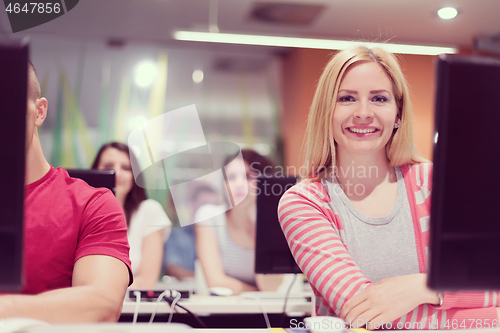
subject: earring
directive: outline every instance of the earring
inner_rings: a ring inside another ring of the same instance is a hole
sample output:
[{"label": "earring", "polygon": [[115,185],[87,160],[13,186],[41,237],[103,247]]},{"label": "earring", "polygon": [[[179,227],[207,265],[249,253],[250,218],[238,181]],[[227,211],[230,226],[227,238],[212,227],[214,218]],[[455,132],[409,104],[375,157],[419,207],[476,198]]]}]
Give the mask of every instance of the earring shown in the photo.
[{"label": "earring", "polygon": [[394,126],[395,129],[398,129],[400,127],[398,123],[395,123]]}]

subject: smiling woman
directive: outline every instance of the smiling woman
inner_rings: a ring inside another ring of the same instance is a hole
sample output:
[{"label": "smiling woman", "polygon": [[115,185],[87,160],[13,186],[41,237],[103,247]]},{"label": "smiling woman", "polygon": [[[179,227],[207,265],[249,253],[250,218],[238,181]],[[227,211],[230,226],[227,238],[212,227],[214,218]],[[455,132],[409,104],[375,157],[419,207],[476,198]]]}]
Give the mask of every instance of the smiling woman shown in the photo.
[{"label": "smiling woman", "polygon": [[328,64],[320,78],[310,111],[307,130],[305,160],[301,182],[285,193],[280,202],[279,215],[281,225],[297,264],[307,276],[318,300],[316,309],[317,315],[337,315],[353,327],[413,329],[453,328],[452,324],[468,320],[491,322],[498,319],[495,307],[500,304],[500,296],[495,292],[438,293],[427,288],[426,282],[432,165],[424,160],[415,149],[412,137],[412,116],[408,88],[396,57],[382,49],[361,46],[338,53]]},{"label": "smiling woman", "polygon": [[396,103],[393,95],[390,77],[385,73],[381,66],[374,62],[361,62],[349,67],[341,83],[335,107],[332,130],[334,139],[337,144],[337,153],[344,158],[353,158],[347,155],[368,153],[381,154],[385,159],[385,146],[393,133],[394,126],[399,121]]}]

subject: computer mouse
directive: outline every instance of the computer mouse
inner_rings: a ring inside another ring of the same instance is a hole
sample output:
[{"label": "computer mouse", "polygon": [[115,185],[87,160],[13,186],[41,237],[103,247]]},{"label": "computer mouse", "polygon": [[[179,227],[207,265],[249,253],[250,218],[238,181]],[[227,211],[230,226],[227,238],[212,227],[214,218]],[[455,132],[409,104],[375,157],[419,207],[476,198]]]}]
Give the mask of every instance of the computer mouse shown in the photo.
[{"label": "computer mouse", "polygon": [[336,317],[328,316],[318,316],[314,317],[310,317],[304,318],[305,326],[306,329],[313,333],[341,333],[346,327],[346,323],[341,319]]},{"label": "computer mouse", "polygon": [[0,333],[9,333],[20,332],[18,333],[24,332],[30,329],[35,327],[46,326],[51,326],[46,322],[35,319],[29,318],[5,318],[0,320]]},{"label": "computer mouse", "polygon": [[209,289],[210,295],[215,296],[229,296],[233,295],[233,291],[231,289],[223,287],[213,287]]}]

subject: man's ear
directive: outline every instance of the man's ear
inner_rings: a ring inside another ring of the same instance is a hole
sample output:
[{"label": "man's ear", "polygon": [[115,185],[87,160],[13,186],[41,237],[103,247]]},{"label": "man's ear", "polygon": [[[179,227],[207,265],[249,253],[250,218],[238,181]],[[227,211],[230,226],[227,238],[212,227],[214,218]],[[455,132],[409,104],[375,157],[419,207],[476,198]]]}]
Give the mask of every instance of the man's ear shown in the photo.
[{"label": "man's ear", "polygon": [[47,115],[48,101],[43,97],[37,100],[35,105],[36,107],[37,114],[35,124],[37,126],[41,126],[46,118]]}]

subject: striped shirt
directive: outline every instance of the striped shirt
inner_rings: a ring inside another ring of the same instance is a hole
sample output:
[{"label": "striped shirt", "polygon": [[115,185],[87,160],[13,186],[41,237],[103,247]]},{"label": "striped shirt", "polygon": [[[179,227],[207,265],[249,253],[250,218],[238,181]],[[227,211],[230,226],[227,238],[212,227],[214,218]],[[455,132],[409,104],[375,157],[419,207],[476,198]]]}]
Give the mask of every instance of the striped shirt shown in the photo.
[{"label": "striped shirt", "polygon": [[256,285],[254,267],[255,256],[254,249],[250,249],[244,248],[235,243],[228,232],[225,211],[225,206],[205,205],[198,209],[194,220],[199,221],[203,220],[203,216],[215,216],[198,224],[200,225],[210,227],[215,231],[217,238],[217,242],[223,268],[226,275],[237,279],[241,281],[254,286]]},{"label": "striped shirt", "polygon": [[[306,275],[316,296],[316,314],[337,316],[347,300],[372,285],[371,281],[367,279],[349,254],[340,236],[344,231],[339,216],[334,213],[330,206],[330,199],[326,190],[318,180],[314,182],[301,182],[287,191],[282,197],[278,210],[280,223],[292,253],[299,266]],[[429,304],[422,304],[391,323],[392,328],[419,329],[429,329],[464,328],[459,326],[452,326],[452,323],[465,324],[468,329],[473,319],[476,324],[470,328],[479,328],[477,322],[487,320],[498,327],[498,319],[495,307],[500,305],[500,296],[498,292],[488,291],[484,292],[445,292],[442,307]],[[400,166],[404,178],[414,227],[420,273],[425,273],[427,269],[427,257],[429,237],[430,194],[432,175],[432,164],[421,164]]]},{"label": "striped shirt", "polygon": [[[420,273],[413,226],[410,207],[405,184],[400,168],[396,166],[395,171],[397,182],[397,193],[396,200],[392,208],[385,216],[377,217],[367,216],[356,209],[347,196],[337,178],[331,174],[321,180],[323,187],[327,190],[330,200],[329,205],[334,214],[338,215],[343,225],[343,231],[340,235],[342,242],[346,247],[350,256],[367,278],[374,283],[390,277]],[[350,188],[346,187],[347,192],[353,192]],[[389,260],[379,260],[379,258],[386,258]]]}]

